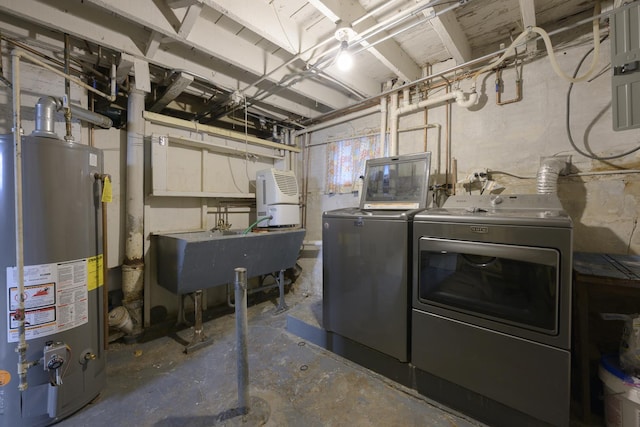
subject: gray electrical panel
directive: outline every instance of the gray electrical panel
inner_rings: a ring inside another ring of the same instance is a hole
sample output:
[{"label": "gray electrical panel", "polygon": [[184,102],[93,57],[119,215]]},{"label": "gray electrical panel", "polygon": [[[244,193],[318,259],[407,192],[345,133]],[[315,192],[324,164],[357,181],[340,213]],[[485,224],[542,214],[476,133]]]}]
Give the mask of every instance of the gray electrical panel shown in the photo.
[{"label": "gray electrical panel", "polygon": [[616,131],[632,129],[640,127],[640,2],[635,1],[630,4],[622,7],[611,16],[611,62],[613,70],[612,86],[613,129]]}]

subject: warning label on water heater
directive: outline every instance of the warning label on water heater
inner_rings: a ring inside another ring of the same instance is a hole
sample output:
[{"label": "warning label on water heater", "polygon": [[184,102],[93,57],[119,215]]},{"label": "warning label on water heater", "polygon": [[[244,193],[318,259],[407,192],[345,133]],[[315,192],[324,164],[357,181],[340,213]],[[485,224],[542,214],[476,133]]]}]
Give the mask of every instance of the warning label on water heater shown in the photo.
[{"label": "warning label on water heater", "polygon": [[[24,309],[26,340],[47,336],[79,326],[88,322],[88,271],[89,259],[83,259],[66,262],[29,266],[24,267]],[[8,267],[7,271],[8,317],[8,342],[18,342],[18,337],[20,297],[18,283],[17,267]]]}]

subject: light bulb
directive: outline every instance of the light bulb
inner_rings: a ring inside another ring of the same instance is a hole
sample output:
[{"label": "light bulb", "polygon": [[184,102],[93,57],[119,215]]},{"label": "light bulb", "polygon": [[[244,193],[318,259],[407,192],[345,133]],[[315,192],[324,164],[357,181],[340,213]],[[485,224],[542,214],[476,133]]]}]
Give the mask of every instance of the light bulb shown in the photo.
[{"label": "light bulb", "polygon": [[346,71],[350,70],[353,64],[353,59],[351,55],[348,51],[348,44],[345,40],[341,44],[341,46],[336,58],[336,64],[338,68],[342,71]]}]

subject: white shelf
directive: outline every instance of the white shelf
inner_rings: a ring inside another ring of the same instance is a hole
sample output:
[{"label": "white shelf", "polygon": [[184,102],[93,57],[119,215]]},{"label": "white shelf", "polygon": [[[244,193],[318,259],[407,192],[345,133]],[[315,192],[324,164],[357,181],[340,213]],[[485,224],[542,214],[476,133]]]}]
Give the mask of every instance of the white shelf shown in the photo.
[{"label": "white shelf", "polygon": [[172,135],[155,135],[152,137],[163,138],[167,138],[169,143],[170,144],[174,144],[196,148],[205,149],[211,152],[214,152],[233,155],[241,157],[245,157],[246,154],[259,157],[264,157],[274,159],[283,159],[284,156],[260,152],[249,149],[245,150],[244,148],[232,147],[208,141],[203,141],[185,137]]}]

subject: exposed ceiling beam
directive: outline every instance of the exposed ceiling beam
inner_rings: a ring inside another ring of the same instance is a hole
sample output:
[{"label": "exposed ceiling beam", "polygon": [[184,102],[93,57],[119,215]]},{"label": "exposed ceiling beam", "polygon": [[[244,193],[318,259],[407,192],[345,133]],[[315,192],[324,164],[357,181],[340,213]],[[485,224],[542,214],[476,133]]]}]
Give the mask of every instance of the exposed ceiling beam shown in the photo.
[{"label": "exposed ceiling beam", "polygon": [[[166,15],[167,11],[155,6],[162,6],[153,0],[138,0],[134,2],[127,0],[85,0],[85,4],[90,3],[130,21],[161,33],[175,41],[185,44],[191,48],[221,60],[258,76],[283,64],[283,59],[270,53],[266,53],[258,46],[253,43],[235,35],[215,23],[212,16],[210,20],[204,10],[195,24],[188,37],[182,37],[173,30],[171,18]],[[292,91],[309,97],[332,108],[348,105],[353,102],[351,98],[340,92],[308,80],[302,80],[288,89]],[[272,75],[269,80],[274,83],[288,79],[289,69],[283,68]],[[178,15],[176,10],[176,19],[181,19]]]},{"label": "exposed ceiling beam", "polygon": [[[303,29],[298,26],[295,21],[286,16],[279,14],[273,2],[249,0],[206,0],[207,5],[220,13],[225,15],[259,35],[277,46],[294,55],[303,49],[302,43],[303,35]],[[278,23],[276,25],[266,25],[266,22]]]},{"label": "exposed ceiling beam", "polygon": [[[442,10],[445,6],[437,6],[433,8],[428,8],[423,11],[425,16],[433,16],[429,21],[442,42],[445,48],[456,62],[458,64],[462,64],[472,59],[471,54],[471,47],[468,39],[461,27],[457,19],[454,11],[450,10],[436,15],[436,13]],[[532,0],[520,0],[532,3]]]},{"label": "exposed ceiling beam", "polygon": [[[86,0],[81,3],[69,0],[61,0],[53,4],[31,0],[6,0],[0,5],[8,14],[18,14],[28,20],[39,20],[41,25],[48,27],[56,27],[60,32],[73,28],[75,24],[66,23],[73,17],[79,18],[77,37],[91,40],[100,45],[108,45],[116,50],[147,59],[144,54],[144,48],[148,40],[148,30],[156,31],[172,41],[188,47],[197,53],[207,55],[220,63],[227,63],[250,74],[234,76],[245,81],[255,80],[253,76],[260,76],[267,70],[275,68],[285,62],[281,58],[264,52],[259,46],[241,38],[217,25],[211,20],[200,18],[187,38],[180,37],[175,31],[174,25],[182,19],[178,14],[184,10],[176,10],[175,14],[163,3],[152,0],[140,0],[133,2],[126,0]],[[353,98],[339,91],[310,80],[303,80],[279,93],[280,98],[287,97],[289,93],[294,93],[299,97],[307,97],[308,101],[333,108],[350,105],[354,102]],[[273,75],[270,80],[272,85],[285,79],[290,70],[284,68]],[[140,33],[141,30],[145,35],[141,43],[138,36],[127,42],[125,40],[128,33]],[[128,46],[124,49],[118,45],[122,42]],[[224,73],[225,67],[214,70]],[[107,38],[112,37],[118,41],[114,43]],[[170,49],[175,49],[176,44],[172,44]],[[295,108],[292,112],[301,111]],[[207,74],[212,75],[210,69]]]},{"label": "exposed ceiling beam", "polygon": [[[413,81],[421,76],[421,69],[401,47],[394,40],[389,39],[370,48],[367,50],[402,80],[407,81]],[[358,1],[326,0],[309,0],[309,2],[327,17],[335,23],[341,21],[350,25],[354,21],[367,13],[367,12]],[[370,17],[357,24],[353,29],[358,33],[376,25],[377,21],[374,18]],[[367,39],[362,45],[366,47],[387,36],[387,32],[381,32]]]},{"label": "exposed ceiling beam", "polygon": [[[259,35],[277,46],[293,55],[299,52],[304,52],[320,43],[322,40],[312,37],[309,32],[304,32],[295,21],[278,13],[274,2],[266,2],[251,0],[205,0],[206,5],[234,20],[234,21]],[[370,96],[379,93],[379,83],[362,75],[349,75],[333,73],[329,70],[326,71],[349,87],[360,93]],[[265,25],[267,17],[273,22],[279,25]],[[299,59],[303,61],[309,60],[309,54]],[[269,72],[276,67],[264,71]]]},{"label": "exposed ceiling beam", "polygon": [[[52,29],[61,33],[69,33],[72,37],[90,42],[118,52],[126,53],[132,61],[125,61],[125,66],[132,67],[134,58],[144,58],[143,49],[149,37],[149,32],[140,26],[133,25],[123,26],[122,22],[109,13],[101,13],[95,9],[86,7],[75,14],[68,13],[77,2],[70,0],[60,0],[54,5],[26,0],[4,0],[0,5],[0,26],[5,34],[14,36],[18,38],[45,39],[52,50],[62,51],[63,47],[62,40],[51,39],[46,36]],[[209,79],[220,87],[235,88],[254,80],[255,76],[248,74],[240,76],[230,76],[221,71],[214,70],[202,60],[203,54],[195,55],[186,45],[182,52],[177,44],[170,50],[159,49],[154,58],[148,61],[160,67],[171,69],[184,69]],[[312,99],[292,101],[284,97],[284,92],[268,98],[268,103],[277,107],[282,111],[288,111],[294,116],[314,117],[326,112],[326,108],[315,108],[316,102]],[[248,90],[245,94],[251,98],[266,87]],[[20,23],[16,16],[25,21]],[[120,78],[125,78],[127,74],[122,74]]]},{"label": "exposed ceiling beam", "polygon": [[169,7],[174,9],[179,8],[188,7],[192,5],[200,3],[200,1],[198,0],[167,0],[166,2]]},{"label": "exposed ceiling beam", "polygon": [[148,42],[146,45],[145,51],[144,53],[146,57],[152,59],[155,55],[158,50],[161,43],[163,36],[159,33],[152,30]]},{"label": "exposed ceiling beam", "polygon": [[178,34],[180,37],[187,38],[191,32],[199,16],[202,9],[202,5],[196,4],[188,7],[186,12],[183,18],[178,30]]},{"label": "exposed ceiling beam", "polygon": [[160,112],[172,101],[176,98],[194,81],[194,77],[185,73],[181,72],[176,74],[173,80],[164,92],[153,104],[148,110],[154,112]]},{"label": "exposed ceiling beam", "polygon": [[[536,26],[535,5],[534,1],[528,0],[519,0],[519,4],[521,13],[523,26],[523,30],[527,29],[525,28]],[[530,40],[527,44],[527,52],[531,54],[535,53],[537,49],[537,42],[534,40]]]}]

